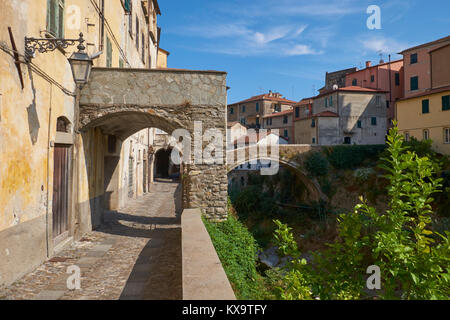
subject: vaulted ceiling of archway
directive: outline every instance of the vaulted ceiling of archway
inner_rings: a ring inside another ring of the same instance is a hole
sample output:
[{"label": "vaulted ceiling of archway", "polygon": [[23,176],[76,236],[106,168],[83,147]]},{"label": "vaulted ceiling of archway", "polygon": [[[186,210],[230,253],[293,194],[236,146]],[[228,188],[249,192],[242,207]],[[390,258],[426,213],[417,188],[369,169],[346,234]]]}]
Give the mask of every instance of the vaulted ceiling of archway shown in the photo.
[{"label": "vaulted ceiling of archway", "polygon": [[169,119],[142,112],[121,112],[116,114],[111,114],[100,118],[92,122],[89,126],[90,128],[96,127],[101,128],[102,132],[107,135],[114,135],[120,139],[124,140],[133,134],[147,128],[157,128],[162,130],[171,135],[173,131],[181,127],[179,124]]}]

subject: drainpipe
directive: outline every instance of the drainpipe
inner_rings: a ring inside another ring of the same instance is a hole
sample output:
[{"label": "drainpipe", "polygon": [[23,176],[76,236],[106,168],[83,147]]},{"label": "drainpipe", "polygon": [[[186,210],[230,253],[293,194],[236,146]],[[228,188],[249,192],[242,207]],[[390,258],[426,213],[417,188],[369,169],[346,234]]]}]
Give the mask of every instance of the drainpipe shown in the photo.
[{"label": "drainpipe", "polygon": [[102,5],[101,8],[100,17],[101,21],[100,46],[100,51],[103,51],[104,49],[104,38],[105,20],[104,14],[105,10],[105,0],[100,0]]}]

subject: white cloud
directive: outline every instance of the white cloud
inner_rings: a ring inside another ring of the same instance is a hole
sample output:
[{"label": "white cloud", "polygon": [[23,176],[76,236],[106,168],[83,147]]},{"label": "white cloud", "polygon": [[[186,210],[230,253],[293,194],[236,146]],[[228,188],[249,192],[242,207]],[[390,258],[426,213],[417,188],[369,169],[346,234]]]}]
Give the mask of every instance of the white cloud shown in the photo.
[{"label": "white cloud", "polygon": [[390,54],[395,54],[409,47],[409,45],[390,38],[380,37],[373,37],[362,41],[362,44],[365,49],[379,53]]},{"label": "white cloud", "polygon": [[312,49],[310,46],[306,45],[299,44],[290,48],[286,48],[284,51],[284,54],[288,56],[308,55],[314,55],[321,54],[324,52],[318,52]]}]

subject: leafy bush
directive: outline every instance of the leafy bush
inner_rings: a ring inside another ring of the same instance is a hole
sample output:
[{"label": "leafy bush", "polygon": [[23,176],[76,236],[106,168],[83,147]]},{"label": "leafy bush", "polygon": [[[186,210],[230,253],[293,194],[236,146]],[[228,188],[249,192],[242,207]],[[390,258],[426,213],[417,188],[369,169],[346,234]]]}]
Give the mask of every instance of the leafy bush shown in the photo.
[{"label": "leafy bush", "polygon": [[254,300],[262,299],[264,290],[261,290],[261,277],[258,273],[256,268],[258,247],[255,240],[244,225],[231,215],[225,222],[217,223],[210,222],[204,219],[204,223],[210,235],[212,241],[226,273],[234,289],[237,299]]},{"label": "leafy bush", "polygon": [[316,177],[325,176],[327,175],[329,170],[329,166],[328,162],[326,158],[322,153],[318,152],[314,152],[306,157],[305,162],[305,167],[307,171],[311,176]]},{"label": "leafy bush", "polygon": [[329,162],[337,169],[354,169],[360,166],[367,160],[371,160],[376,161],[381,153],[387,148],[383,145],[362,145],[344,146],[340,146],[328,147],[324,149],[327,156]]},{"label": "leafy bush", "polygon": [[307,298],[308,287],[314,296],[318,296],[322,299],[357,299],[365,296],[365,280],[367,267],[373,264],[381,268],[382,290],[381,297],[388,299],[450,299],[450,232],[445,229],[445,235],[431,230],[433,195],[438,192],[441,185],[441,179],[434,179],[436,165],[427,157],[420,157],[413,152],[407,151],[396,126],[390,132],[388,139],[388,155],[381,166],[387,172],[386,177],[390,182],[388,190],[390,208],[380,215],[362,199],[362,203],[356,206],[354,212],[340,215],[338,222],[339,239],[330,245],[330,249],[314,255],[314,266],[306,265],[304,261],[299,259],[300,255],[290,229],[278,222],[275,237],[282,254],[292,257],[291,261],[286,267],[281,297],[288,299],[298,297]]},{"label": "leafy bush", "polygon": [[353,176],[357,178],[359,180],[363,182],[364,182],[368,181],[369,177],[376,172],[371,168],[361,168],[355,170]]}]

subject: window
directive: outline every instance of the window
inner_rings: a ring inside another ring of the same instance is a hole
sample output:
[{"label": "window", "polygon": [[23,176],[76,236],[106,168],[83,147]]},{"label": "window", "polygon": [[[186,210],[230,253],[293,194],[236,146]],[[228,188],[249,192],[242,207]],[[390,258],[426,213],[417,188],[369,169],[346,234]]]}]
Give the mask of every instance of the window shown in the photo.
[{"label": "window", "polygon": [[430,130],[426,129],[424,130],[423,131],[423,139],[425,140],[429,140],[430,134],[429,136],[429,131]]},{"label": "window", "polygon": [[377,124],[377,118],[376,117],[372,117],[371,120],[371,124],[374,126],[378,125]]},{"label": "window", "polygon": [[410,90],[413,91],[417,90],[419,89],[418,82],[418,78],[419,80],[418,76],[414,76],[416,77],[411,77],[410,80]]},{"label": "window", "polygon": [[283,124],[287,124],[288,122],[288,116],[284,116],[283,119]]},{"label": "window", "polygon": [[141,57],[144,64],[145,64],[146,60],[145,62],[145,36],[143,32],[142,35],[142,57]]},{"label": "window", "polygon": [[112,44],[109,38],[110,37],[106,37],[106,67],[111,68],[112,66]]},{"label": "window", "polygon": [[57,120],[57,132],[69,133],[70,131],[70,122],[67,118],[63,117],[59,117]]},{"label": "window", "polygon": [[410,138],[409,132],[405,132],[404,134],[405,138],[405,142],[409,142]]},{"label": "window", "polygon": [[124,3],[125,11],[128,13],[132,12],[131,11],[132,1],[130,0],[125,0]]},{"label": "window", "polygon": [[246,106],[244,106],[246,105],[242,106],[242,113],[245,113],[246,111]]},{"label": "window", "polygon": [[376,105],[377,107],[381,107],[381,96],[376,96],[375,101],[376,99]]},{"label": "window", "polygon": [[344,144],[349,145],[351,144],[351,137],[345,137],[344,140]]},{"label": "window", "polygon": [[450,144],[450,128],[445,128],[444,131],[444,143],[446,144]]},{"label": "window", "polygon": [[133,38],[133,13],[132,15],[133,8],[133,4],[131,0],[129,2],[129,10],[128,27],[130,29],[128,29],[130,37]]},{"label": "window", "polygon": [[422,100],[422,114],[428,114],[429,112],[429,101],[427,98],[426,100]]},{"label": "window", "polygon": [[396,86],[400,86],[400,73],[396,72],[398,73],[395,73],[395,84]]},{"label": "window", "polygon": [[371,75],[371,82],[374,82],[375,80],[375,76],[373,75]]},{"label": "window", "polygon": [[418,62],[418,54],[416,53],[412,54],[411,53],[410,60],[410,64],[414,64]]},{"label": "window", "polygon": [[331,95],[329,98],[329,106],[332,107],[333,105],[333,98]]},{"label": "window", "polygon": [[256,112],[259,112],[259,103],[256,103]]},{"label": "window", "polygon": [[312,144],[316,144],[316,139],[314,136],[312,139]]},{"label": "window", "polygon": [[234,112],[234,108],[232,108],[234,107],[230,108],[230,114],[232,114],[233,116]]},{"label": "window", "polygon": [[325,98],[325,107],[328,107],[328,98]]},{"label": "window", "polygon": [[47,31],[55,37],[58,38],[64,38],[64,14],[65,0],[47,0]]},{"label": "window", "polygon": [[313,128],[317,127],[316,126],[316,123],[315,119],[312,119],[311,126]]},{"label": "window", "polygon": [[386,108],[389,109],[390,107],[390,101],[387,100],[386,103]]},{"label": "window", "polygon": [[136,47],[139,51],[139,34],[140,29],[138,16],[136,16]]},{"label": "window", "polygon": [[442,110],[445,111],[450,110],[450,95],[446,95],[448,96],[443,96],[442,99]]},{"label": "window", "polygon": [[289,134],[288,136],[288,131],[286,128],[284,131],[284,137],[287,138],[288,138]]},{"label": "window", "polygon": [[357,122],[357,128],[362,128],[362,122],[363,121],[359,120]]},{"label": "window", "polygon": [[241,121],[240,121],[242,125],[246,125],[246,119],[245,118],[241,118]]},{"label": "window", "polygon": [[298,118],[300,117],[300,107],[296,107],[295,112],[295,117]]},{"label": "window", "polygon": [[353,79],[352,82],[352,86],[357,86],[357,79]]}]

